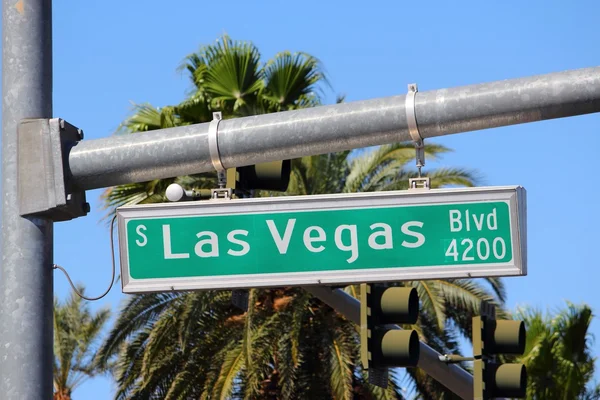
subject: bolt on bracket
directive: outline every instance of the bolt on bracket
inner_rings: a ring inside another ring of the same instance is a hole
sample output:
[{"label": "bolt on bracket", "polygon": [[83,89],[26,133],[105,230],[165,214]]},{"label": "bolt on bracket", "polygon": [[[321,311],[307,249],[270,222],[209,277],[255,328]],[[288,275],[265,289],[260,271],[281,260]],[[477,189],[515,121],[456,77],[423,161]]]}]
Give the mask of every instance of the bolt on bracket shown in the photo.
[{"label": "bolt on bracket", "polygon": [[68,161],[69,152],[83,137],[83,131],[59,118],[52,119],[23,119],[18,126],[18,193],[19,211],[21,216],[36,216],[48,218],[56,222],[70,220],[88,214],[90,205],[86,201],[85,191],[75,188],[71,183],[71,176]]}]

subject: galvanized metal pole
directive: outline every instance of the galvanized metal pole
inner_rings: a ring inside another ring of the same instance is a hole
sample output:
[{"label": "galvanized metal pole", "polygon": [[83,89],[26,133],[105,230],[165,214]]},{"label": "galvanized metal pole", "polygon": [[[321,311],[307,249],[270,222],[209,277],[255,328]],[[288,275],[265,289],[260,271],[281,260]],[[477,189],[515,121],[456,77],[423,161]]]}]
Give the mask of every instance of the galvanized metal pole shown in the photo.
[{"label": "galvanized metal pole", "polygon": [[[218,147],[224,167],[233,167],[396,142],[411,140],[407,124],[405,95],[220,121],[218,128]],[[600,111],[600,67],[596,67],[524,78],[446,89],[418,92],[415,97],[415,113],[420,135],[425,138],[475,130],[584,114]],[[206,123],[131,135],[124,135],[82,142],[72,150],[69,159],[74,182],[81,189],[90,189],[209,171],[213,170],[208,137],[210,124]]]},{"label": "galvanized metal pole", "polygon": [[53,287],[52,254],[53,226],[51,221],[35,218],[21,218],[19,214],[17,192],[17,125],[22,118],[50,118],[52,113],[52,43],[51,0],[3,0],[2,84],[2,261],[0,282],[0,391],[2,399],[51,399],[53,391]]},{"label": "galvanized metal pole", "polygon": [[[471,374],[454,364],[448,364],[441,362],[439,358],[441,354],[436,351],[426,344],[422,342],[420,344],[420,358],[418,363],[418,367],[424,370],[429,375],[457,395],[466,400],[472,400],[474,395],[473,390],[473,378]],[[331,290],[330,288],[319,286],[304,287],[310,293],[343,315],[349,320],[360,325],[360,301],[340,289]],[[401,328],[396,326],[397,330]]]}]

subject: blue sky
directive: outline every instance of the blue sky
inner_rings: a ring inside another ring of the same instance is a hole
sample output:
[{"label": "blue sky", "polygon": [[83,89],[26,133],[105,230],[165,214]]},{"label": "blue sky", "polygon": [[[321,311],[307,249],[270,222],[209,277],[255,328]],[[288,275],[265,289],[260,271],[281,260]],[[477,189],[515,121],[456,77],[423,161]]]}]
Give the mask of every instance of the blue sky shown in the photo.
[{"label": "blue sky", "polygon": [[[131,111],[131,102],[160,106],[180,102],[190,87],[186,76],[175,70],[185,56],[227,32],[233,39],[250,40],[258,46],[265,60],[282,50],[305,51],[322,60],[334,89],[326,93],[328,102],[333,102],[336,94],[346,94],[347,102],[406,93],[406,84],[417,82],[421,91],[600,65],[598,16],[600,3],[589,1],[516,1],[412,2],[302,1],[215,2],[138,0],[124,1],[109,0],[97,1],[54,0],[54,114],[85,130],[86,140],[110,136]],[[565,305],[565,300],[589,303],[598,314],[600,308],[598,247],[600,219],[598,183],[600,137],[598,133],[600,118],[598,114],[453,135],[434,140],[455,150],[443,159],[442,165],[467,167],[479,171],[484,185],[523,185],[528,191],[528,234],[529,276],[506,279],[511,309],[525,304],[547,309]],[[74,280],[84,283],[90,296],[103,291],[110,278],[109,237],[99,199],[101,190],[87,192],[93,210],[87,217],[55,225],[55,262],[67,268]],[[106,399],[112,395],[111,381],[104,377],[85,382],[74,394],[75,399]],[[106,298],[92,305],[117,307],[124,298],[117,285]],[[70,292],[65,278],[57,273],[55,280],[56,294],[62,298]],[[591,330],[599,337],[600,324],[596,317]]]}]

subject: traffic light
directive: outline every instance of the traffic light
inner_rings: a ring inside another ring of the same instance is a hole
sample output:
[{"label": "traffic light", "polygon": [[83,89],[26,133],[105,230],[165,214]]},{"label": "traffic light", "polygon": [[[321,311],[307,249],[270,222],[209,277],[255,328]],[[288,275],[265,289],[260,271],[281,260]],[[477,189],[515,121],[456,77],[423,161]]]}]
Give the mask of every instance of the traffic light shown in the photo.
[{"label": "traffic light", "polygon": [[361,357],[363,368],[368,371],[369,382],[384,388],[388,386],[388,367],[415,367],[419,361],[420,345],[418,335],[415,330],[408,330],[392,329],[388,324],[416,324],[419,312],[419,300],[417,290],[411,287],[389,287],[379,284],[361,284]]},{"label": "traffic light", "polygon": [[291,168],[291,160],[284,160],[282,161],[276,161],[241,167],[233,168],[227,170],[227,187],[238,190],[247,191],[257,189],[277,191],[286,191],[289,183]]},{"label": "traffic light", "polygon": [[527,378],[526,367],[522,364],[508,363],[502,364],[496,362],[495,356],[499,354],[523,354],[526,340],[526,333],[523,321],[511,320],[496,320],[495,307],[487,302],[482,302],[480,316],[473,318],[474,387],[474,400],[486,400],[499,397],[522,398],[526,395]]}]

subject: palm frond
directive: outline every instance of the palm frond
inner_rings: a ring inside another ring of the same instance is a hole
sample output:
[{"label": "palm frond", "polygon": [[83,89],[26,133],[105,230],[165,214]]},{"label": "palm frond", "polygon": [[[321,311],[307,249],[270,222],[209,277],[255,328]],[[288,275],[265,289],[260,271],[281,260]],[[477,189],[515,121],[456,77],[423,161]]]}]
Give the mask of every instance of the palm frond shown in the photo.
[{"label": "palm frond", "polygon": [[294,398],[297,388],[296,382],[297,380],[297,376],[298,356],[293,354],[291,343],[293,339],[291,341],[288,334],[284,334],[278,343],[278,355],[279,379],[278,383],[281,389],[281,394],[282,398]]},{"label": "palm frond", "polygon": [[183,301],[187,296],[175,299],[177,300],[172,302],[170,307],[163,312],[157,320],[153,323],[153,327],[145,344],[145,348],[142,360],[141,372],[144,376],[148,376],[152,375],[152,369],[156,365],[160,364],[159,359],[164,357],[165,353],[164,349],[170,346],[174,346],[173,339],[177,337],[178,333],[181,331],[180,326],[186,322],[182,317],[187,302]]},{"label": "palm frond", "polygon": [[258,327],[254,330],[251,339],[253,356],[251,362],[247,366],[247,371],[245,383],[245,398],[250,399],[261,395],[266,389],[265,387],[270,381],[269,377],[277,367],[273,360],[276,353],[274,345],[278,340],[279,315],[272,314]]},{"label": "palm frond", "polygon": [[170,386],[168,391],[165,396],[164,400],[176,400],[188,398],[191,398],[190,393],[190,382],[195,378],[195,374],[187,369],[183,369],[176,374]]},{"label": "palm frond", "polygon": [[438,188],[452,185],[470,187],[476,186],[480,179],[477,173],[470,170],[459,168],[439,168],[427,172],[426,174],[431,180],[431,188]]},{"label": "palm frond", "polygon": [[239,344],[227,350],[216,385],[213,390],[214,398],[224,400],[228,399],[234,388],[236,376],[239,374],[244,365],[244,354],[242,346],[240,342]]},{"label": "palm frond", "polygon": [[544,315],[539,309],[521,308],[517,310],[516,317],[523,320],[527,327],[527,341],[524,355],[518,359],[526,365],[529,378],[527,390],[528,398],[549,398],[553,399],[574,398],[594,398],[594,389],[588,385],[593,378],[595,367],[595,360],[590,349],[592,337],[589,331],[589,326],[593,316],[590,308],[586,305],[574,305],[567,302],[567,308],[558,311],[554,316]]},{"label": "palm frond", "polygon": [[133,115],[125,120],[121,125],[119,129],[128,133],[143,132],[157,129],[161,129],[161,114],[160,109],[146,103],[144,104],[133,104]]},{"label": "palm frond", "polygon": [[[101,368],[94,363],[93,359],[96,348],[96,342],[100,335],[103,328],[110,316],[110,311],[106,309],[101,309],[93,313],[77,294],[72,293],[65,302],[61,302],[57,299],[54,300],[54,348],[53,375],[55,391],[62,393],[71,392],[87,379],[101,372]],[[82,286],[78,284],[78,290],[82,293],[86,292]]]},{"label": "palm frond", "polygon": [[410,282],[411,286],[416,287],[423,309],[437,321],[437,328],[441,331],[445,330],[446,316],[446,303],[445,298],[441,292],[439,286],[433,281],[417,281],[413,282]]},{"label": "palm frond", "polygon": [[329,84],[320,63],[316,58],[304,53],[299,53],[293,54],[287,51],[278,54],[264,66],[264,74],[266,85],[262,97],[270,104],[270,108],[274,111],[278,111],[310,107],[315,106],[320,104],[319,96],[314,92],[319,90],[316,84],[321,83]]},{"label": "palm frond", "polygon": [[113,328],[109,333],[98,353],[96,357],[96,362],[101,366],[105,366],[109,364],[110,358],[116,355],[129,337],[145,327],[152,326],[161,314],[173,301],[177,299],[180,295],[175,293],[166,292],[160,293],[142,294],[133,296],[125,303]]},{"label": "palm frond", "polygon": [[[415,155],[414,144],[407,142],[401,142],[393,144],[380,146],[366,152],[354,159],[351,164],[351,171],[346,180],[344,191],[349,193],[366,191],[385,190],[391,190],[390,186],[395,184],[399,179],[404,178],[403,174],[407,165],[410,161],[415,159]],[[425,147],[425,156],[431,159],[437,159],[441,154],[449,151],[449,149],[443,146],[435,144],[427,144]],[[443,174],[438,174],[437,178],[441,179]],[[453,180],[458,178],[453,176]]]},{"label": "palm frond", "polygon": [[352,352],[349,340],[341,328],[333,327],[332,332],[332,337],[329,362],[331,371],[330,376],[330,385],[332,394],[335,399],[351,400],[352,396],[352,382],[353,372],[351,367],[352,363],[350,356]]},{"label": "palm frond", "polygon": [[211,99],[211,108],[233,111],[255,100],[257,92],[261,91],[263,87],[262,72],[260,68],[260,54],[257,48],[250,42],[234,41],[225,36],[214,45],[204,47],[202,56],[206,61],[206,68],[202,68],[196,71],[196,80],[201,83],[199,90]]},{"label": "palm frond", "polygon": [[490,286],[498,299],[500,303],[505,303],[507,299],[506,287],[502,278],[496,277],[488,277],[484,278]]},{"label": "palm frond", "polygon": [[462,309],[475,315],[479,312],[481,300],[484,300],[494,304],[499,308],[503,308],[490,293],[481,285],[476,280],[458,279],[451,279],[447,280],[438,280],[434,281],[439,291],[444,297],[449,306]]}]

